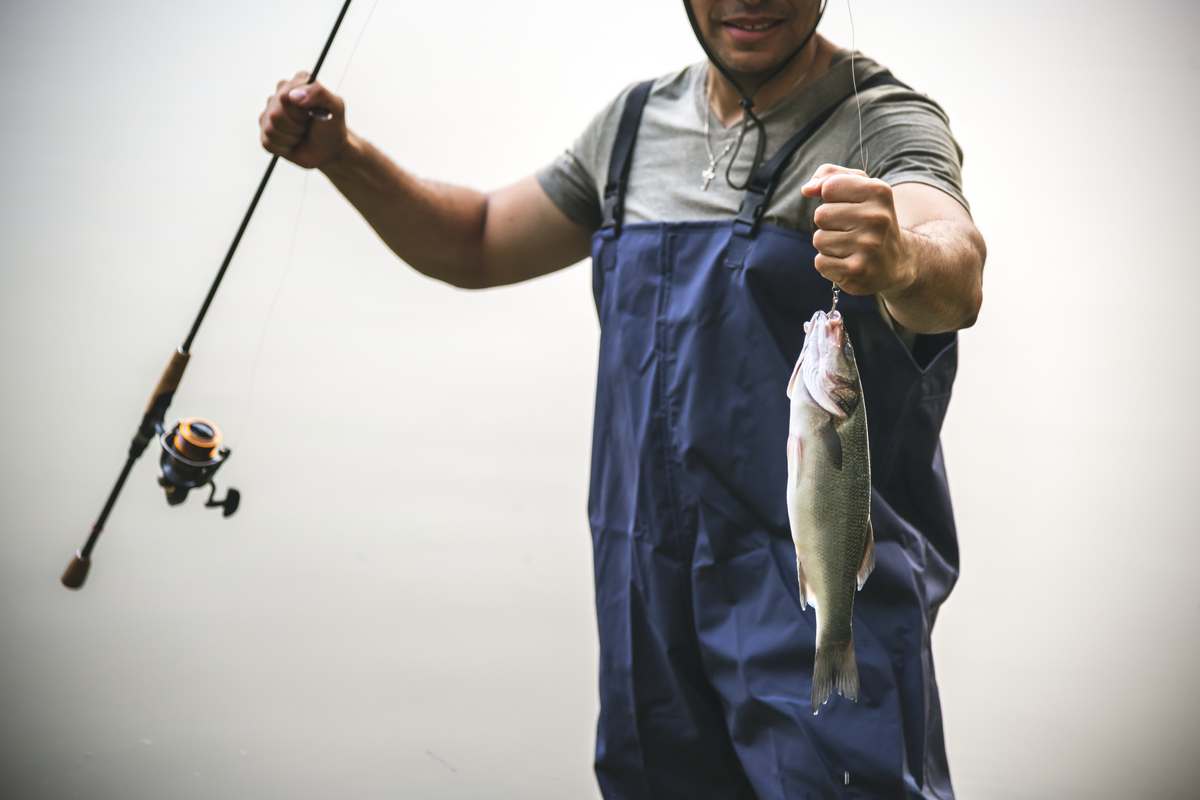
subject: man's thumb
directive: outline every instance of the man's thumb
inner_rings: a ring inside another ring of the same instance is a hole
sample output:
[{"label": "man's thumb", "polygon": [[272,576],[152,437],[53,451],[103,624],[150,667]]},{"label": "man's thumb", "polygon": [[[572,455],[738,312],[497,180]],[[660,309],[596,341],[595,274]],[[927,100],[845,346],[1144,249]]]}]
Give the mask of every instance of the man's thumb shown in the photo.
[{"label": "man's thumb", "polygon": [[284,105],[293,108],[302,115],[320,120],[329,120],[342,113],[341,99],[319,83],[312,83],[295,87],[282,96]]},{"label": "man's thumb", "polygon": [[313,104],[316,93],[316,87],[312,85],[305,85],[291,89],[286,95],[287,100],[290,100],[293,104],[303,108]]},{"label": "man's thumb", "polygon": [[322,108],[327,109],[334,109],[337,104],[335,96],[327,89],[319,83],[310,83],[292,89],[284,95],[285,101],[297,107],[304,109]]}]

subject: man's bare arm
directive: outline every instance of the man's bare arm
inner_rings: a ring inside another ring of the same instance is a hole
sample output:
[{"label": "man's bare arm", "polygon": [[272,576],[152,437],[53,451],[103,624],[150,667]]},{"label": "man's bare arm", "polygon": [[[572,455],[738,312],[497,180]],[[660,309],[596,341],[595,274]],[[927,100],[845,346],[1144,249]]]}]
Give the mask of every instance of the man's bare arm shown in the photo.
[{"label": "man's bare arm", "polygon": [[904,256],[913,265],[906,271],[912,276],[908,286],[882,292],[881,296],[890,314],[902,327],[915,332],[933,332],[966,328],[974,324],[982,303],[982,276],[986,255],[986,244],[967,211],[953,198],[936,188],[917,183],[904,183],[893,187],[894,206],[901,232]]},{"label": "man's bare arm", "polygon": [[463,288],[481,288],[518,282],[560,269],[581,260],[588,254],[590,231],[572,222],[552,203],[533,176],[488,194],[471,189],[421,179],[401,169],[372,145],[351,134],[351,145],[342,157],[320,168],[352,204],[399,257],[426,275]]},{"label": "man's bare arm", "polygon": [[827,164],[821,166],[801,190],[808,197],[820,197],[823,202],[815,211],[813,245],[819,251],[814,263],[820,273],[852,294],[879,294],[891,316],[903,327],[916,333],[935,333],[969,327],[976,320],[982,301],[982,275],[986,254],[985,243],[964,207],[942,190],[918,183],[903,183],[893,187],[858,170]]},{"label": "man's bare arm", "polygon": [[[308,75],[299,72],[291,81],[280,81],[260,119],[263,147],[303,167],[319,167],[397,255],[422,273],[457,286],[474,289],[513,283],[558,270],[584,258],[588,254],[590,231],[567,218],[553,203],[532,176],[490,194],[422,179],[403,170],[382,152],[347,129],[343,101],[318,83],[304,85]],[[309,111],[328,112],[328,119],[313,118]]]}]

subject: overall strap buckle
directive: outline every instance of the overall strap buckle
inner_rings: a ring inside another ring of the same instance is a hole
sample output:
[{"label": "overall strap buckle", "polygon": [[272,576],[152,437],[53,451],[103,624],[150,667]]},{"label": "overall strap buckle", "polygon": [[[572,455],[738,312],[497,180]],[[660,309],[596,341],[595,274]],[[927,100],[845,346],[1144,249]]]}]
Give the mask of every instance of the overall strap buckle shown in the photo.
[{"label": "overall strap buckle", "polygon": [[[815,117],[783,144],[779,151],[756,171],[749,181],[737,215],[732,223],[732,235],[725,259],[726,266],[736,269],[742,267],[751,242],[756,237],[767,208],[786,168],[799,148],[819,129],[823,126],[836,111],[850,96],[841,98]],[[863,81],[859,86],[859,92],[885,84],[908,87],[885,70]]]},{"label": "overall strap buckle", "polygon": [[612,230],[614,236],[619,236],[623,220],[625,195],[632,162],[632,155],[643,111],[654,82],[652,80],[637,84],[631,89],[625,102],[611,153],[602,206],[603,219],[601,230]]}]

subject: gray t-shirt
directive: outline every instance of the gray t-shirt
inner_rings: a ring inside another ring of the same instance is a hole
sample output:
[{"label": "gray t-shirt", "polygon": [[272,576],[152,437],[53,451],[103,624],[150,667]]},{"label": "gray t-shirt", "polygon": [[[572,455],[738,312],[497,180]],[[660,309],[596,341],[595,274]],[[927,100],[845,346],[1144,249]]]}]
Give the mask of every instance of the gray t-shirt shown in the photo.
[{"label": "gray t-shirt", "polygon": [[[884,85],[860,92],[859,105],[852,98],[851,65],[858,84],[885,68],[856,51],[838,49],[828,70],[811,83],[797,88],[759,116],[767,132],[766,160],[810,119],[847,96],[830,119],[798,150],[787,169],[765,214],[765,221],[811,234],[813,214],[821,200],[801,196],[800,188],[824,162],[860,169],[858,105],[862,113],[861,133],[870,175],[894,185],[913,181],[939,188],[970,210],[961,187],[961,149],[951,134],[947,114],[930,97],[898,86]],[[704,119],[708,116],[712,154],[720,154],[738,133],[739,122],[726,129],[711,111],[704,94],[708,62],[699,62],[655,80],[640,122],[625,202],[625,223],[729,219],[736,215],[744,192],[730,187],[724,174],[730,157],[737,152],[731,176],[735,184],[744,185],[753,158],[758,131],[749,132],[740,150],[731,150],[717,163],[717,176],[705,190],[701,173],[710,163],[704,139]],[[594,231],[602,224],[602,199],[613,142],[630,85],[594,118],[570,148],[536,174],[542,188],[566,216]],[[916,336],[896,323],[879,299],[879,313],[911,351]]]}]

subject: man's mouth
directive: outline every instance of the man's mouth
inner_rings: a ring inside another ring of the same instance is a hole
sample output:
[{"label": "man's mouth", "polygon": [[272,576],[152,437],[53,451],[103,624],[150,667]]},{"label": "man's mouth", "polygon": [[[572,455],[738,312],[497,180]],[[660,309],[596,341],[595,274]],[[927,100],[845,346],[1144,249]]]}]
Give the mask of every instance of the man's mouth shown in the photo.
[{"label": "man's mouth", "polygon": [[759,19],[738,18],[725,20],[721,23],[727,27],[734,28],[738,30],[750,32],[762,32],[775,27],[780,24],[783,20],[775,19]]},{"label": "man's mouth", "polygon": [[781,27],[784,20],[776,18],[760,17],[737,17],[723,20],[721,24],[726,32],[726,36],[737,46],[742,46],[754,48],[772,37],[777,29]]}]

